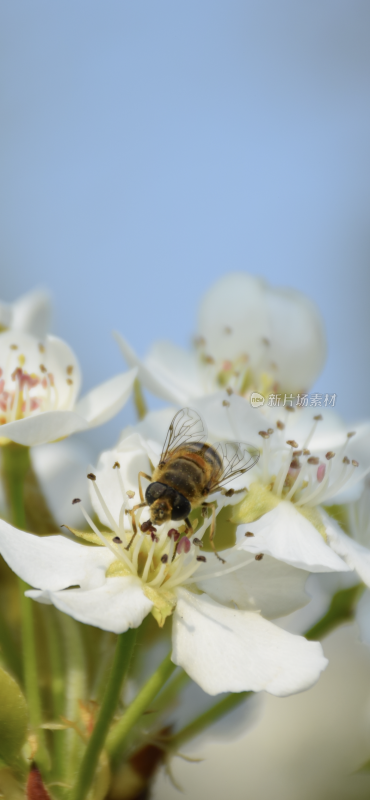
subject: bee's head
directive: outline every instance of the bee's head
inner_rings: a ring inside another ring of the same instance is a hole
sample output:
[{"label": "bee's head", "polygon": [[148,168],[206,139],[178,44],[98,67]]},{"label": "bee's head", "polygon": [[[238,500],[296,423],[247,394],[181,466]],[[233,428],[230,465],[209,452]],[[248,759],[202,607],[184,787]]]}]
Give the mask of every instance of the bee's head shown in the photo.
[{"label": "bee's head", "polygon": [[172,508],[172,504],[169,498],[165,497],[161,497],[156,500],[151,504],[150,509],[150,519],[154,525],[159,526],[168,521],[171,520]]}]

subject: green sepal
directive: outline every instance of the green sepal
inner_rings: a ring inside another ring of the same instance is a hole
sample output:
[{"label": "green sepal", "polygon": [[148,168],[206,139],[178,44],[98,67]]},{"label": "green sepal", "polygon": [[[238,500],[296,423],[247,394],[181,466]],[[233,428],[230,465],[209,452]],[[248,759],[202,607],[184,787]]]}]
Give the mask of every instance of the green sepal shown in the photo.
[{"label": "green sepal", "polygon": [[27,736],[28,718],[28,711],[26,701],[22,692],[19,686],[13,678],[0,667],[0,757],[6,764],[11,765],[15,762],[25,741]]}]

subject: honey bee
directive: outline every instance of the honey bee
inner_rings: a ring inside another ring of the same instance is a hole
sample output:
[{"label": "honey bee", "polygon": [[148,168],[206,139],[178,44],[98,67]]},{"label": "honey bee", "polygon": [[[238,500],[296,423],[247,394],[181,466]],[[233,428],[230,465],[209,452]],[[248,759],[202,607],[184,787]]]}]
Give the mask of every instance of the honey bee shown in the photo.
[{"label": "honey bee", "polygon": [[[136,533],[135,512],[139,507],[150,506],[150,520],[141,526],[142,531],[149,530],[151,526],[160,525],[171,520],[176,521],[184,520],[186,527],[186,535],[192,535],[193,529],[189,517],[191,510],[200,507],[205,517],[208,507],[212,508],[210,543],[220,561],[213,542],[217,501],[206,502],[206,497],[220,491],[229,496],[235,493],[233,489],[225,490],[224,485],[237,476],[249,471],[259,460],[259,452],[251,446],[234,442],[210,444],[205,441],[207,434],[201,419],[195,411],[185,407],[174,416],[167,433],[159,463],[151,476],[143,472],[139,472],[138,481],[141,502],[130,511],[133,522],[134,537]],[[141,483],[142,477],[150,481],[144,495]]]}]

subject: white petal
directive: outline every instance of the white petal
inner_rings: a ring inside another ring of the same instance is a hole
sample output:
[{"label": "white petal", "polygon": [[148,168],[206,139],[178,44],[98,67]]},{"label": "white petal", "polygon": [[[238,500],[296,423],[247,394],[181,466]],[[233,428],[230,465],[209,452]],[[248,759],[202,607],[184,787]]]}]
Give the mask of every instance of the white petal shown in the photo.
[{"label": "white petal", "polygon": [[[265,553],[294,566],[314,572],[341,571],[348,571],[349,567],[332,550],[325,542],[323,538],[313,525],[295,508],[292,503],[281,501],[276,508],[264,515],[255,522],[238,526],[237,532],[239,549],[255,553]],[[248,531],[252,532],[255,537],[245,538],[244,534]]]},{"label": "white petal", "polygon": [[68,344],[58,337],[52,336],[47,336],[44,340],[45,352],[42,356],[42,359],[49,372],[53,373],[58,391],[58,408],[72,409],[80,390],[82,379],[80,366],[76,356]]},{"label": "white petal", "polygon": [[80,585],[84,587],[92,587],[101,585],[105,580],[105,572],[110,563],[114,560],[114,556],[104,547],[93,547],[82,545],[61,536],[40,537],[19,530],[0,519],[0,552],[4,559],[15,573],[32,586],[45,590],[59,590],[75,585]]},{"label": "white petal", "polygon": [[141,436],[143,447],[148,448],[148,442],[150,451],[154,450],[156,454],[154,464],[158,463],[160,455],[162,451],[164,442],[171,422],[177,411],[175,407],[168,407],[155,411],[151,411],[140,421],[136,425],[126,429],[121,433],[120,442],[129,435],[136,432]]},{"label": "white petal", "polygon": [[72,504],[72,500],[76,497],[80,498],[86,508],[90,511],[90,503],[88,489],[88,483],[86,479],[87,467],[91,460],[91,454],[86,444],[78,441],[66,440],[51,444],[42,445],[31,450],[32,463],[48,505],[57,523],[79,528],[83,519],[79,504]]},{"label": "white petal", "polygon": [[310,388],[322,370],[326,359],[326,340],[323,321],[316,305],[307,297],[297,290],[272,287],[266,287],[266,303],[268,308],[270,352],[271,361],[275,362],[277,366],[277,375],[279,383],[284,389],[293,392]]},{"label": "white petal", "polygon": [[[96,483],[117,525],[119,517],[123,502],[125,502],[127,509],[140,502],[138,494],[138,475],[141,470],[151,475],[151,468],[148,456],[140,436],[135,433],[120,442],[116,449],[103,452],[100,456],[97,466],[94,470],[97,479]],[[111,528],[111,523],[102,507],[95,491],[92,481],[90,485],[90,498],[95,511],[103,524]],[[130,490],[135,492],[135,497],[129,500],[126,493]],[[120,468],[113,468],[116,461],[120,464]],[[123,483],[124,491],[121,490],[120,475]],[[144,489],[149,482],[143,482]]]},{"label": "white petal", "polygon": [[88,423],[79,415],[72,411],[50,411],[44,412],[19,420],[5,424],[0,427],[0,435],[20,444],[27,446],[32,446],[52,442],[88,428]]},{"label": "white petal", "polygon": [[89,392],[76,403],[75,411],[85,419],[89,424],[91,428],[104,423],[111,419],[124,405],[130,396],[137,373],[137,369],[133,369],[126,373],[122,373],[101,384]]},{"label": "white petal", "polygon": [[169,341],[160,341],[153,344],[145,360],[145,366],[151,373],[158,380],[165,386],[169,387],[171,392],[174,396],[178,394],[183,398],[181,403],[186,404],[190,398],[202,396],[203,392],[200,367],[197,354],[191,351],[187,351],[180,347]]},{"label": "white petal", "polygon": [[51,602],[61,611],[86,624],[92,625],[118,634],[124,632],[130,628],[137,628],[150,611],[153,604],[143,593],[141,580],[134,577],[110,577],[98,588],[86,591],[75,589],[71,589],[67,591],[41,593],[29,591],[26,595],[40,602]]},{"label": "white petal", "polygon": [[368,586],[370,586],[370,550],[349,537],[343,532],[336,521],[323,512],[323,517],[330,546],[348,565],[350,569],[356,570],[362,581]]},{"label": "white petal", "polygon": [[128,343],[118,332],[114,332],[114,336],[119,346],[125,360],[129,366],[138,368],[138,375],[140,380],[145,387],[154,394],[171,403],[182,406],[187,404],[189,398],[174,383],[168,383],[167,378],[159,377],[149,368],[141,361]]},{"label": "white petal", "polygon": [[206,352],[217,360],[231,360],[243,354],[248,355],[252,364],[258,362],[265,348],[262,340],[268,335],[268,323],[265,299],[265,285],[261,280],[245,273],[232,273],[221,278],[207,292],[200,306],[198,332],[206,341]]},{"label": "white petal", "polygon": [[15,302],[12,307],[12,315],[10,323],[12,330],[22,331],[33,335],[40,338],[44,338],[49,331],[51,320],[51,299],[49,293],[43,290],[35,290],[24,295]]},{"label": "white petal", "polygon": [[[267,556],[257,562],[253,556],[249,558],[247,553],[238,551],[234,548],[223,553],[227,563],[224,566],[216,562],[211,553],[207,555],[207,569],[202,567],[202,575],[218,573],[217,577],[203,580],[199,577],[199,573],[195,575],[195,581],[198,588],[207,593],[214,599],[223,604],[235,603],[239,609],[260,611],[265,618],[272,619],[287,615],[309,603],[309,598],[304,589],[309,573]],[[244,563],[246,566],[222,576],[222,571]]]},{"label": "white petal", "polygon": [[250,690],[258,692],[264,690],[278,696],[284,696],[305,690],[314,684],[327,663],[319,643],[311,642],[283,631],[253,612],[243,611],[223,607],[206,595],[195,595],[181,588],[178,592],[178,603],[174,614],[173,629],[173,648],[172,661],[183,668],[206,692],[212,695],[227,691],[236,692]]}]

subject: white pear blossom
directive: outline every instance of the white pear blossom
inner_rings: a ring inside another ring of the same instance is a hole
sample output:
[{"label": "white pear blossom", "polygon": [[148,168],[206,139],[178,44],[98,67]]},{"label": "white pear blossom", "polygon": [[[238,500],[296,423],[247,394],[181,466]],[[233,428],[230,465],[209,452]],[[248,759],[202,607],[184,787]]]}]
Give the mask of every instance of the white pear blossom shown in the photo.
[{"label": "white pear blossom", "polygon": [[75,355],[68,345],[57,337],[47,336],[41,339],[26,333],[9,330],[0,334],[0,440],[4,443],[9,440],[27,446],[43,444],[101,424],[112,418],[123,407],[131,392],[136,374],[136,369],[116,376],[87,393],[84,397],[78,399],[81,382],[81,370]]},{"label": "white pear blossom", "polygon": [[[40,602],[49,603],[78,620],[117,633],[139,625],[151,611],[160,625],[172,614],[172,661],[185,669],[195,682],[211,695],[226,691],[265,690],[280,697],[307,689],[316,681],[327,662],[323,655],[321,645],[291,634],[272,624],[269,619],[289,613],[308,601],[303,591],[307,573],[267,556],[261,560],[232,548],[223,552],[226,563],[221,565],[213,553],[205,553],[201,542],[210,520],[200,520],[192,540],[183,533],[180,523],[168,523],[156,528],[150,523],[148,508],[140,508],[135,513],[138,530],[134,537],[130,513],[125,514],[138,500],[138,472],[151,470],[148,452],[152,455],[152,450],[137,432],[122,439],[115,450],[103,453],[94,473],[89,473],[92,503],[103,527],[110,529],[103,532],[93,521],[82,504],[75,499],[91,528],[91,533],[79,533],[91,546],[59,536],[39,538],[13,528],[4,522],[0,522],[0,552],[13,570],[34,587],[26,594]],[[231,499],[219,495],[220,507]]]},{"label": "white pear blossom", "polygon": [[[251,552],[263,552],[296,566],[313,571],[324,571],[339,558],[345,561],[349,570],[356,570],[363,581],[370,586],[370,550],[346,535],[336,520],[326,512],[325,506],[346,502],[360,494],[365,476],[370,470],[370,423],[363,423],[353,430],[347,428],[339,416],[331,409],[320,409],[317,415],[314,409],[270,408],[255,409],[243,398],[233,395],[225,401],[223,392],[197,402],[196,409],[206,417],[213,439],[234,439],[251,444],[260,449],[261,457],[255,469],[247,475],[248,493],[238,512],[238,520],[246,523],[238,527],[240,549]],[[254,535],[249,538],[244,535],[247,531]]]},{"label": "white pear blossom", "polygon": [[28,293],[20,297],[12,304],[0,301],[0,330],[8,329],[19,332],[28,333],[42,338],[49,332],[51,316],[51,303],[49,294],[45,291],[40,289]]},{"label": "white pear blossom", "polygon": [[326,357],[326,344],[323,322],[315,305],[310,299],[296,290],[272,287],[259,278],[243,273],[225,275],[205,295],[200,307],[196,346],[193,351],[186,351],[167,341],[155,343],[143,362],[119,333],[115,335],[127,364],[138,367],[140,379],[146,388],[171,403],[178,405],[192,405],[194,400],[225,387],[247,397],[253,391],[258,391],[265,395],[272,391],[301,392],[310,387],[321,371]]}]

